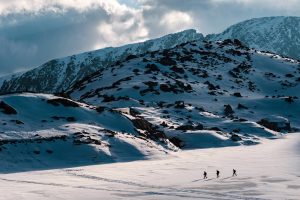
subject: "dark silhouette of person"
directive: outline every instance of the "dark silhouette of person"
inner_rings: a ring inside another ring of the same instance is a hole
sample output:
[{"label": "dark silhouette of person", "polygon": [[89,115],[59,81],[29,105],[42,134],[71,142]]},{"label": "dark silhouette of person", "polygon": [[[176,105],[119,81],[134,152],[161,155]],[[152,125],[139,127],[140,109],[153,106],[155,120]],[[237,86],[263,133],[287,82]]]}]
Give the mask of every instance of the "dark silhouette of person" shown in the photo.
[{"label": "dark silhouette of person", "polygon": [[216,171],[217,178],[219,178],[220,172],[221,171],[217,170]]},{"label": "dark silhouette of person", "polygon": [[205,170],[203,174],[204,178],[202,179],[207,179],[207,172]]},{"label": "dark silhouette of person", "polygon": [[233,169],[233,175],[231,176],[237,176],[237,174],[235,169]]}]

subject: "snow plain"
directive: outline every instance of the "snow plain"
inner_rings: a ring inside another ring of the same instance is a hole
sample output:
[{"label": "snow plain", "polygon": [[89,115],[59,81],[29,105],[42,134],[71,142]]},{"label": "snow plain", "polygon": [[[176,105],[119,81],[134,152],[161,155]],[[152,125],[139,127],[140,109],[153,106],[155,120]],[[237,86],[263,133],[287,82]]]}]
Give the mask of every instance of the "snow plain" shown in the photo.
[{"label": "snow plain", "polygon": [[[189,150],[182,151],[163,156],[155,159],[151,158],[138,161],[85,166],[81,167],[39,171],[34,171],[18,173],[0,174],[0,199],[7,200],[20,199],[83,199],[87,200],[92,199],[300,199],[300,133],[295,133],[282,136],[282,138],[273,140],[263,139],[262,144],[251,146],[242,146]],[[221,177],[217,180],[214,173],[218,168],[221,172]],[[232,168],[237,168],[238,177],[232,177]],[[208,179],[204,181],[202,175],[205,169],[208,173]]]}]

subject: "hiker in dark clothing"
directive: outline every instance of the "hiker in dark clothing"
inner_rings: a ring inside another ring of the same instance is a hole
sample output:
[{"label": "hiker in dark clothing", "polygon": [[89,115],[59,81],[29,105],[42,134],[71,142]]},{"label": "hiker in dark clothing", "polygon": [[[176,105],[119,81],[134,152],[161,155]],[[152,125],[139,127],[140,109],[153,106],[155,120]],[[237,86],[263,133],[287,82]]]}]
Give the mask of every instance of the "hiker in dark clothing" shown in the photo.
[{"label": "hiker in dark clothing", "polygon": [[219,178],[220,172],[221,171],[217,170],[216,171],[217,178]]},{"label": "hiker in dark clothing", "polygon": [[231,176],[237,176],[236,171],[237,170],[233,169],[233,175]]},{"label": "hiker in dark clothing", "polygon": [[205,170],[203,174],[204,176],[203,180],[204,179],[207,179],[207,172]]}]

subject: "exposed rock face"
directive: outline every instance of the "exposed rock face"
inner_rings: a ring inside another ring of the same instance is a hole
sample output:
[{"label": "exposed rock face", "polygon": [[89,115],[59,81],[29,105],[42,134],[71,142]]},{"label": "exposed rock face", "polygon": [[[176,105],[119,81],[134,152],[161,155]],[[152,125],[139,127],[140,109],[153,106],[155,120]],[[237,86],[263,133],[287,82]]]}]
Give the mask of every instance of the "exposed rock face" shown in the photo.
[{"label": "exposed rock face", "polygon": [[224,105],[224,114],[227,116],[232,115],[234,112],[231,106],[228,104],[229,105]]},{"label": "exposed rock face", "polygon": [[2,113],[10,115],[11,114],[17,114],[17,111],[12,107],[3,101],[0,101],[0,110]]},{"label": "exposed rock face", "polygon": [[166,137],[165,134],[161,131],[157,130],[157,128],[155,127],[149,122],[143,118],[141,117],[136,117],[136,118],[131,120],[135,128],[145,131],[142,133],[140,133],[142,136],[156,140],[163,139],[167,138]]},{"label": "exposed rock face", "polygon": [[257,123],[269,129],[279,132],[283,131],[286,132],[290,132],[292,130],[291,127],[289,120],[285,118],[278,116],[273,116],[269,118],[264,118],[262,119],[258,122]]},{"label": "exposed rock face", "polygon": [[175,146],[180,148],[184,147],[184,144],[182,140],[177,137],[173,137],[168,140],[175,145]]},{"label": "exposed rock face", "polygon": [[79,107],[79,104],[71,100],[64,98],[54,98],[56,99],[51,99],[47,100],[47,103],[51,104],[55,106],[59,106],[60,104],[66,107]]},{"label": "exposed rock face", "polygon": [[242,139],[239,135],[235,134],[232,134],[231,139],[233,141],[241,141]]}]

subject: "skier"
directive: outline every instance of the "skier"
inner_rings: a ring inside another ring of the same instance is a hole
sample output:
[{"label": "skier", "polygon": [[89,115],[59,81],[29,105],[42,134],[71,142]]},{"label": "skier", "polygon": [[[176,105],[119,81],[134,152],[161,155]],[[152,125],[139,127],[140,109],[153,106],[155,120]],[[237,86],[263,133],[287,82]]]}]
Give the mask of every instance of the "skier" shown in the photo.
[{"label": "skier", "polygon": [[203,180],[204,179],[207,179],[207,172],[205,170],[203,174],[204,176]]},{"label": "skier", "polygon": [[237,170],[233,169],[233,175],[231,176],[237,176],[236,171]]},{"label": "skier", "polygon": [[221,171],[217,170],[216,171],[217,178],[219,178],[220,172]]}]

